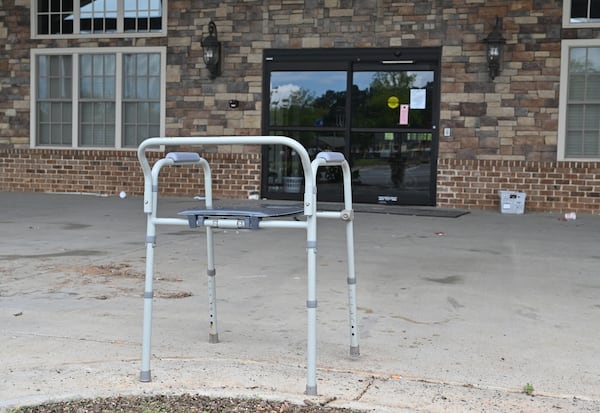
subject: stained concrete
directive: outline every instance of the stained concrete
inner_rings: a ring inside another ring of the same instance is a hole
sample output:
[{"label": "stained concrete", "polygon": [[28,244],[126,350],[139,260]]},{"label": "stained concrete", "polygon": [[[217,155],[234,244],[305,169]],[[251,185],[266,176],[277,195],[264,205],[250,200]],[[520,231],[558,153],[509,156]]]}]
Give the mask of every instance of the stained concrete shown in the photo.
[{"label": "stained concrete", "polygon": [[[562,221],[559,214],[504,215],[493,211],[474,211],[456,218],[356,212],[355,235],[359,329],[361,357],[350,358],[343,225],[330,219],[318,224],[318,397],[305,397],[306,275],[305,232],[294,230],[219,230],[215,231],[220,344],[208,344],[205,241],[203,230],[160,226],[157,237],[151,383],[139,383],[145,243],[145,218],[140,197],[119,198],[72,194],[0,193],[0,367],[0,411],[20,405],[69,398],[148,393],[192,393],[286,399],[302,403],[306,400],[379,412],[449,412],[482,411],[565,412],[600,411],[600,330],[596,328],[600,314],[599,239],[600,216],[578,215],[575,221]],[[187,198],[161,199],[161,215],[172,216],[196,202]],[[533,396],[522,393],[527,382],[534,386]]]}]

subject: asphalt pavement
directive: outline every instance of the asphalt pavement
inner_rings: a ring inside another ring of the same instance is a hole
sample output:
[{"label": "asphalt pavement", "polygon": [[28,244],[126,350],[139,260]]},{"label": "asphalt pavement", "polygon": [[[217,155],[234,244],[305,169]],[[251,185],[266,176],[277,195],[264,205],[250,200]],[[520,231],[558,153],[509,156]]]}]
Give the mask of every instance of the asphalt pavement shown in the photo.
[{"label": "asphalt pavement", "polygon": [[[360,357],[350,357],[343,224],[325,219],[318,226],[318,273],[317,396],[304,396],[306,373],[306,233],[293,229],[215,230],[219,344],[208,343],[205,230],[176,226],[161,226],[157,232],[151,383],[140,383],[146,224],[140,197],[0,192],[0,366],[0,411],[45,401],[118,395],[195,393],[218,396],[256,397],[318,403],[375,412],[600,412],[600,288],[598,240],[600,232],[600,216],[578,214],[575,220],[564,220],[560,214],[528,213],[516,215],[474,210],[455,218],[384,213],[356,212],[354,220]],[[165,198],[161,200],[160,215],[170,216],[197,203],[193,199]]]}]

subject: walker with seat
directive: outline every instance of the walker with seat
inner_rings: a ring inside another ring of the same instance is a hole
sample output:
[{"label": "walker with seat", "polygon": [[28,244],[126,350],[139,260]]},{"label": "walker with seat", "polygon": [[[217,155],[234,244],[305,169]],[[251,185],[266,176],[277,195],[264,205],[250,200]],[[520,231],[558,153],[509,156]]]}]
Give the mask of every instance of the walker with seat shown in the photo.
[{"label": "walker with seat", "polygon": [[[355,274],[353,225],[354,213],[352,207],[351,178],[350,168],[343,154],[338,152],[319,152],[312,162],[305,148],[296,139],[280,136],[224,136],[220,137],[167,137],[151,138],[142,142],[137,150],[144,176],[144,211],[147,215],[146,252],[142,349],[142,366],[140,376],[142,382],[151,382],[151,371],[150,367],[154,264],[154,251],[156,244],[156,226],[161,225],[183,225],[192,228],[205,228],[207,249],[209,343],[218,343],[216,283],[216,272],[214,258],[214,228],[245,229],[257,230],[270,228],[281,229],[302,229],[306,231],[307,271],[307,382],[305,391],[307,395],[317,395],[316,376],[316,353],[317,343],[316,330],[317,224],[319,218],[337,219],[346,224],[347,277],[349,314],[350,355],[356,358],[359,354],[356,302],[356,278]],[[302,205],[263,205],[251,207],[215,207],[213,203],[211,170],[208,161],[195,152],[170,152],[150,166],[146,153],[149,148],[174,147],[201,147],[206,145],[282,145],[290,148],[299,155],[304,175],[304,193]],[[180,217],[170,218],[157,216],[157,209],[159,190],[159,172],[164,166],[196,165],[202,168],[204,179],[205,199],[204,208],[192,208],[179,212]],[[340,211],[317,211],[317,179],[318,167],[332,166],[341,167],[343,174],[344,204]],[[306,219],[298,219],[301,215]]]}]

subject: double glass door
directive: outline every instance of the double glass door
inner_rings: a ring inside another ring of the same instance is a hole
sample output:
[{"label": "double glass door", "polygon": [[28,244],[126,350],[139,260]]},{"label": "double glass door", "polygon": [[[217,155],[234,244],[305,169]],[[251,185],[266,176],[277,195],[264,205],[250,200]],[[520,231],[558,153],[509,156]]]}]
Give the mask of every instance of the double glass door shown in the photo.
[{"label": "double glass door", "polygon": [[[344,153],[351,165],[354,202],[408,205],[435,205],[435,186],[437,147],[437,122],[439,111],[439,78],[436,59],[404,60],[361,59],[355,57],[358,52],[354,50],[353,57],[329,56],[325,53],[324,60],[290,61],[276,53],[265,62],[265,91],[267,96],[263,118],[263,128],[266,134],[290,136],[301,142],[312,157],[321,151],[338,151]],[[284,147],[272,146],[266,148],[263,158],[263,195],[270,198],[289,199],[300,199],[303,192],[300,164],[295,153]],[[318,201],[340,201],[342,194],[341,172],[340,168],[321,168],[318,178]]]}]

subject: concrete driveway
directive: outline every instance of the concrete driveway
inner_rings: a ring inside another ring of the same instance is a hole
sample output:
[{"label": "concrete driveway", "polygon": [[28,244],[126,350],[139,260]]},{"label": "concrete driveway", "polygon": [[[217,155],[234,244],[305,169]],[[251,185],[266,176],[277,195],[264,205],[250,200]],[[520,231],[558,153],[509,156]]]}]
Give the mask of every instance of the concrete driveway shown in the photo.
[{"label": "concrete driveway", "polygon": [[[355,218],[355,236],[361,358],[353,359],[348,354],[349,343],[343,226],[331,219],[318,223],[318,396],[313,401],[380,412],[447,412],[482,411],[565,412],[600,411],[600,335],[599,216],[579,215],[575,221],[561,221],[558,214],[506,215],[490,211],[472,211],[459,219],[358,212]],[[217,289],[221,343],[208,344],[205,241],[203,229],[160,227],[157,242],[151,383],[139,383],[145,243],[145,221],[141,198],[0,192],[0,365],[0,411],[20,405],[58,399],[147,393],[192,393],[305,400],[306,288],[305,232],[288,230],[218,230],[216,234]],[[171,215],[194,204],[190,199],[169,198],[162,200],[161,215]],[[533,385],[533,396],[522,393],[526,384]]]}]

